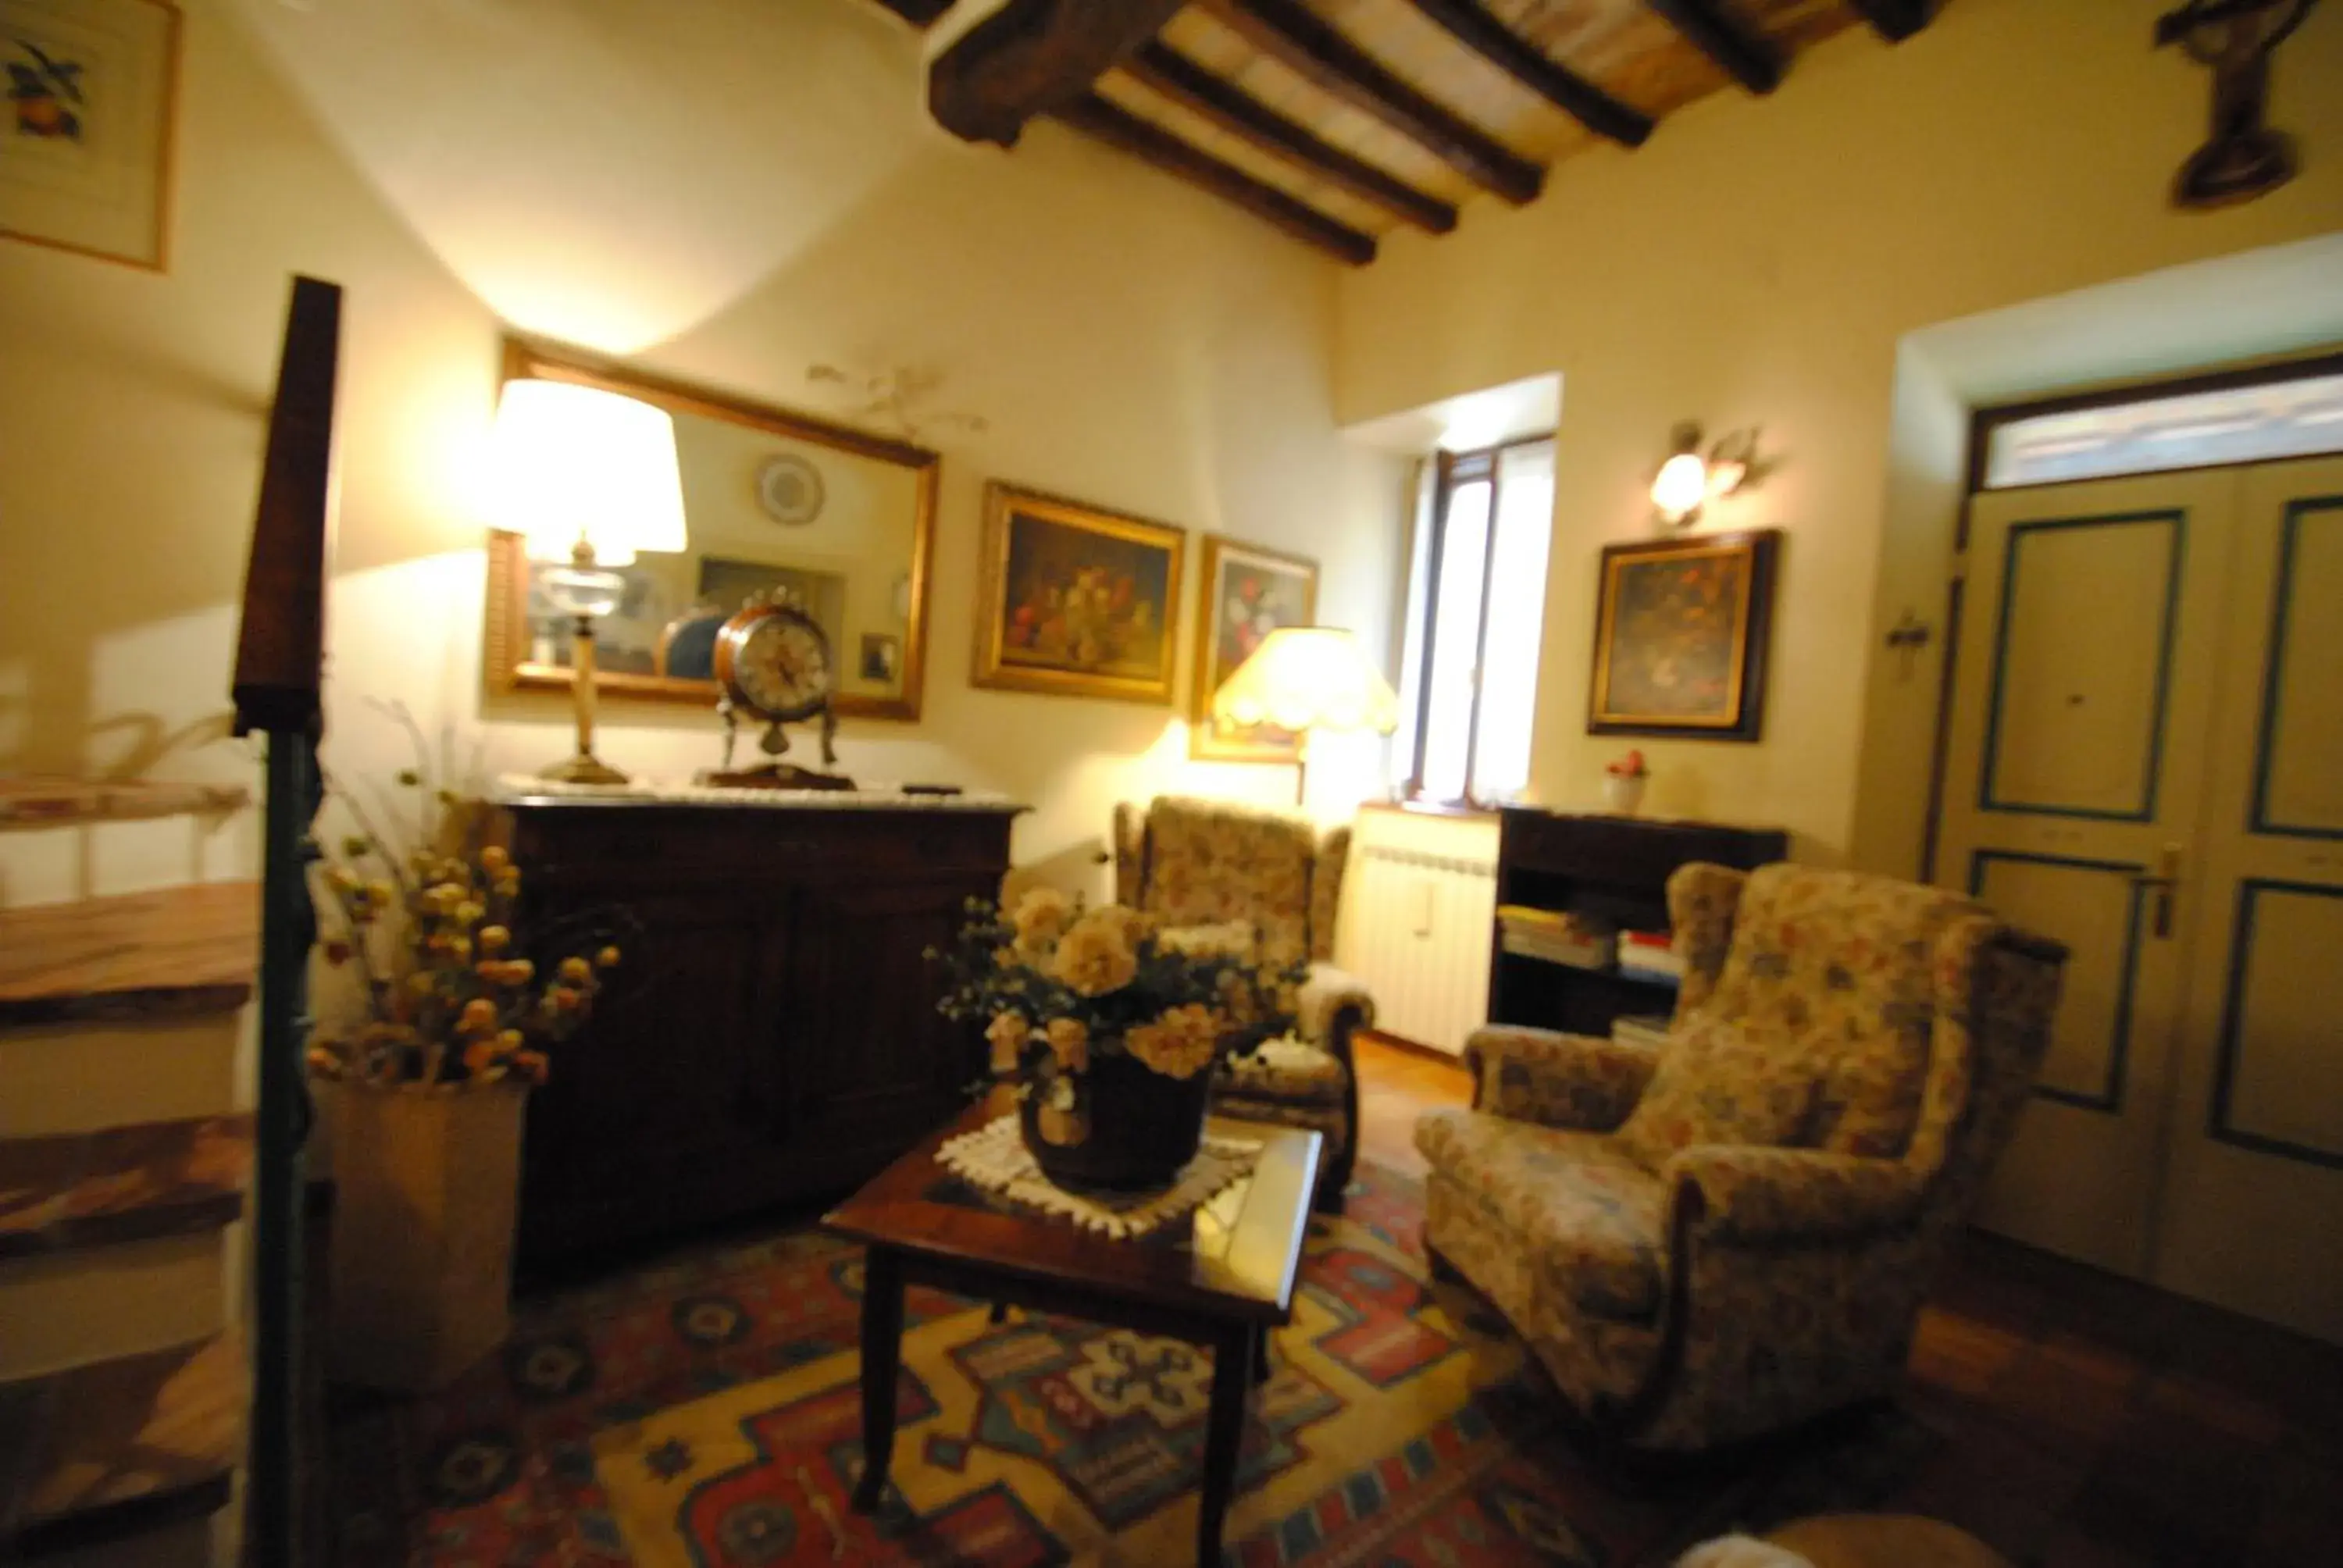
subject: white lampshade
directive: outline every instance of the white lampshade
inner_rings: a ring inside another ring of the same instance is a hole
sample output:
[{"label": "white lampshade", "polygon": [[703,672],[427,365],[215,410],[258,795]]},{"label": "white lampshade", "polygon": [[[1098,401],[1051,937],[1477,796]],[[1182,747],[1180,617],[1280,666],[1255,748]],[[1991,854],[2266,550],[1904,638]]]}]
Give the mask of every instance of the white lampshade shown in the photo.
[{"label": "white lampshade", "polygon": [[533,558],[568,560],[581,537],[592,546],[598,567],[628,565],[639,551],[679,551],[687,546],[684,508],[672,417],[666,411],[635,398],[592,387],[543,379],[518,379],[504,385],[494,432],[494,523],[525,535]]},{"label": "white lampshade", "polygon": [[1294,732],[1311,729],[1369,729],[1388,735],[1398,727],[1398,704],[1394,692],[1349,629],[1314,626],[1273,630],[1212,697],[1212,712],[1217,720],[1245,728],[1266,725]]}]

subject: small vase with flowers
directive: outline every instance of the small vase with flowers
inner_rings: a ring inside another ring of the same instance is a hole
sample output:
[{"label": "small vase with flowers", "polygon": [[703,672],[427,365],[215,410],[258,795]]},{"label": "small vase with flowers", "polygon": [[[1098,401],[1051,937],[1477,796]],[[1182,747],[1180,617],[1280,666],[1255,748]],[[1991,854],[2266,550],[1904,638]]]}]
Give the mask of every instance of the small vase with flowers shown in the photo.
[{"label": "small vase with flowers", "polygon": [[1648,769],[1640,749],[1632,749],[1624,756],[1606,764],[1604,781],[1604,800],[1612,810],[1622,816],[1634,817],[1640,809],[1648,778]]}]

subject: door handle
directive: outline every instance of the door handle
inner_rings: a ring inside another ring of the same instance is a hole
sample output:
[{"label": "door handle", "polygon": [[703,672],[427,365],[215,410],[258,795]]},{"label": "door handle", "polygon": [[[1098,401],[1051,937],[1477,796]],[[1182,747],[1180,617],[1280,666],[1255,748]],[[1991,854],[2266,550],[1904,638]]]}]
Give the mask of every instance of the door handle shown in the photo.
[{"label": "door handle", "polygon": [[2160,940],[2171,937],[2175,892],[2181,874],[2182,845],[2168,842],[2158,855],[2155,874],[2141,873],[2133,877],[2130,881],[2137,888],[2155,890],[2151,920],[2152,935]]}]

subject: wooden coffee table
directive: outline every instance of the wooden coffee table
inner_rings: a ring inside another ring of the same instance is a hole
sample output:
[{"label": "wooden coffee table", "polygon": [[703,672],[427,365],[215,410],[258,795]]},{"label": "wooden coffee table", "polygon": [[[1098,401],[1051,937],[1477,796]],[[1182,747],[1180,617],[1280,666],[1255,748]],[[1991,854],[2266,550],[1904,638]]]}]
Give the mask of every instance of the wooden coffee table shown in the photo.
[{"label": "wooden coffee table", "polygon": [[1210,1130],[1262,1142],[1254,1171],[1196,1212],[1140,1240],[1112,1241],[974,1190],[936,1161],[940,1144],[1016,1110],[1012,1091],[1001,1087],[906,1155],[824,1219],[824,1228],[866,1246],[860,1377],[865,1466],[853,1497],[859,1513],[875,1509],[886,1484],[893,1442],[904,1289],[911,1282],[1209,1347],[1214,1354],[1198,1532],[1198,1563],[1217,1566],[1251,1386],[1266,1372],[1267,1331],[1288,1323],[1322,1140],[1316,1131],[1212,1119]]}]

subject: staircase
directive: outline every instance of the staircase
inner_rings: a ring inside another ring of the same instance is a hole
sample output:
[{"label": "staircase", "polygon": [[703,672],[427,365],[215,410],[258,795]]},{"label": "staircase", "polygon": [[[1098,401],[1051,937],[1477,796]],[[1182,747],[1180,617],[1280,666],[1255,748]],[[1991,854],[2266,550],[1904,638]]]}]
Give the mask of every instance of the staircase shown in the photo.
[{"label": "staircase", "polygon": [[[244,1215],[254,1148],[247,1063],[259,937],[259,888],[250,881],[205,883],[0,909],[0,1559],[193,1567],[234,1562],[239,1532],[232,1511],[251,1389],[243,1343]],[[202,866],[248,799],[238,787],[0,780],[0,878],[13,900],[60,862],[93,868]]]},{"label": "staircase", "polygon": [[229,680],[236,730],[265,749],[263,800],[242,787],[0,779],[0,1563],[48,1557],[74,1568],[305,1568],[331,1560],[313,1471],[304,1468],[302,1216],[307,969],[317,928],[307,882],[316,815],[341,288],[311,277],[293,279]]}]

